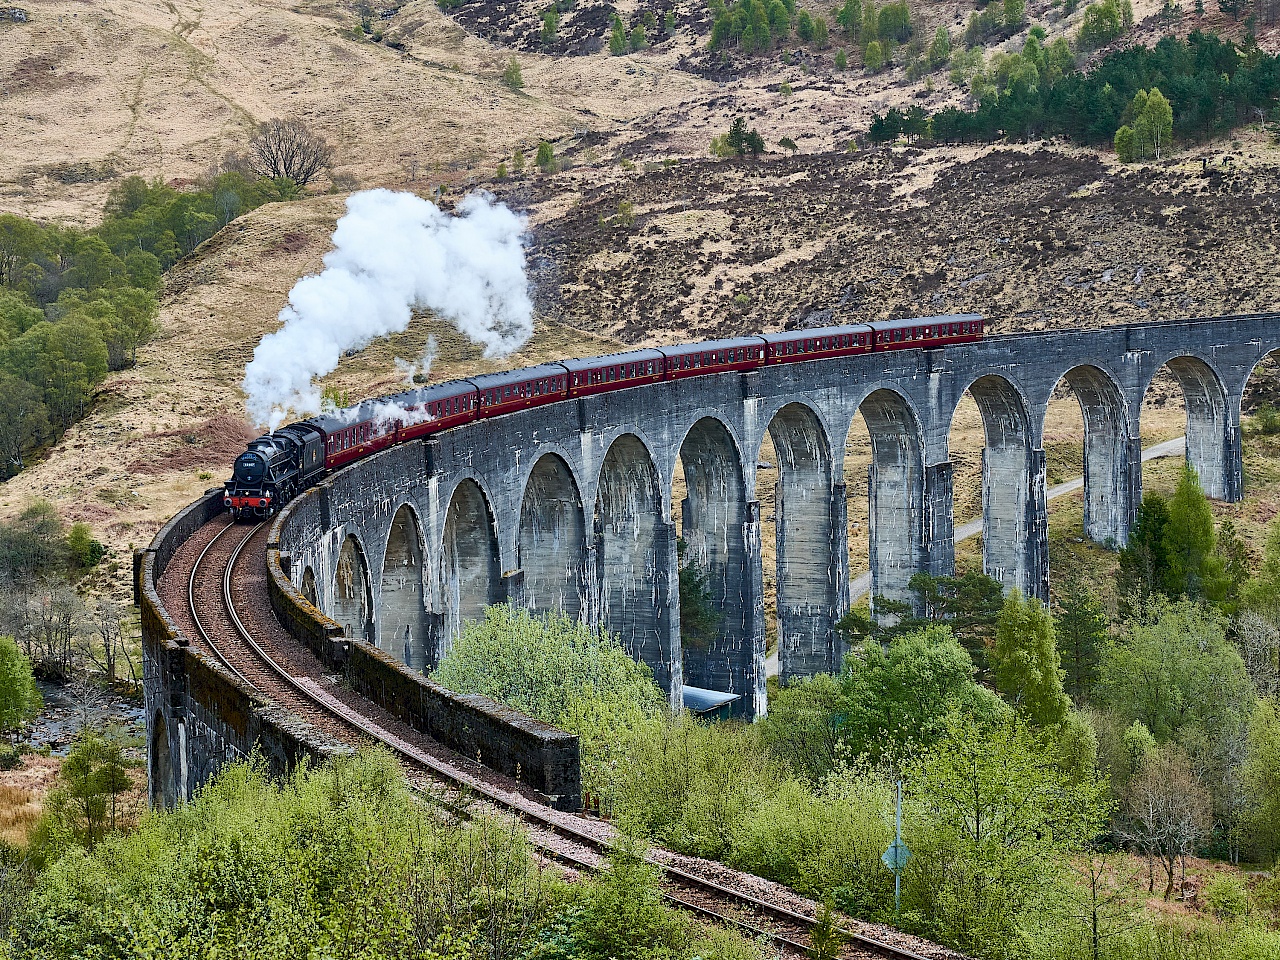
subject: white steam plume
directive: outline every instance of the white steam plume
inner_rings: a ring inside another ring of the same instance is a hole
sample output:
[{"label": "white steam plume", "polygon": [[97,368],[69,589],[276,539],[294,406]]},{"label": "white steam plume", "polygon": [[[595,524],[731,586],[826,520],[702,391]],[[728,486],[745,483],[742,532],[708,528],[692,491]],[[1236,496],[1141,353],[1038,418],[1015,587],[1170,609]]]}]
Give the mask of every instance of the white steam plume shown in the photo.
[{"label": "white steam plume", "polygon": [[437,340],[433,334],[429,334],[421,358],[416,362],[409,362],[397,357],[394,362],[397,369],[402,375],[407,386],[412,387],[417,385],[416,377],[421,376],[424,380],[428,378],[433,364],[438,352]]},{"label": "white steam plume", "polygon": [[379,189],[354,194],[347,199],[347,213],[338,221],[323,273],[302,278],[289,293],[289,304],[278,314],[283,326],[260,341],[245,372],[246,409],[252,421],[276,429],[290,413],[301,416],[319,410],[321,398],[315,381],[335,369],[343,353],[407,328],[414,308],[427,308],[449,321],[472,340],[483,345],[485,357],[500,357],[520,347],[532,334],[532,304],[528,295],[522,241],[527,221],[482,191],[468,195],[457,205],[457,217],[412,194]]}]

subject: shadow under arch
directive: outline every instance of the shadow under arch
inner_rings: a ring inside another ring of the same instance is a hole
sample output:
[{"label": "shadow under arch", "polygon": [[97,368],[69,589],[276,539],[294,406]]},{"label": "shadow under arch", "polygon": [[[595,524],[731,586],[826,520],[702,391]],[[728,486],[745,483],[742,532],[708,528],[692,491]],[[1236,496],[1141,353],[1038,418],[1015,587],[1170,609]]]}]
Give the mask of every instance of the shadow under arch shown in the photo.
[{"label": "shadow under arch", "polygon": [[156,809],[171,809],[176,802],[174,779],[167,725],[163,713],[158,709],[153,716],[150,757],[151,764],[150,795],[152,807]]},{"label": "shadow under arch", "polygon": [[688,493],[680,505],[681,533],[684,545],[681,566],[694,568],[703,577],[710,607],[717,621],[714,635],[695,639],[682,636],[682,670],[684,684],[740,695],[736,710],[755,715],[755,623],[759,601],[752,583],[753,563],[749,553],[748,524],[757,519],[747,501],[740,450],[730,430],[716,417],[704,417],[694,423],[682,441],[679,454]]},{"label": "shadow under arch", "polygon": [[559,612],[576,619],[582,610],[583,563],[586,549],[585,520],[578,486],[566,461],[556,453],[546,453],[536,461],[527,480],[522,500],[517,546],[517,564],[523,575],[522,595],[526,606],[534,612]]},{"label": "shadow under arch", "polygon": [[983,425],[984,443],[982,454],[982,533],[984,573],[1001,582],[1006,589],[1018,588],[1024,595],[1046,598],[1047,576],[1042,539],[1045,533],[1043,508],[1043,488],[1037,492],[1032,484],[1042,483],[1043,463],[1034,463],[1028,407],[1024,397],[1011,381],[993,373],[976,378],[966,389],[979,409]]},{"label": "shadow under arch", "polygon": [[423,554],[421,529],[416,512],[406,503],[400,506],[394,515],[388,536],[381,575],[378,647],[383,651],[399,659],[412,669],[422,670],[431,665],[428,661],[427,626],[423,585]]},{"label": "shadow under arch", "polygon": [[320,608],[320,604],[315,573],[311,566],[307,566],[303,572],[299,589],[302,597],[318,609]]},{"label": "shadow under arch", "polygon": [[[1167,359],[1160,369],[1167,368],[1180,386],[1184,398],[1186,413],[1186,460],[1196,471],[1206,495],[1215,500],[1235,500],[1240,484],[1231,474],[1239,466],[1236,458],[1227,454],[1229,435],[1233,432],[1225,389],[1219,376],[1208,363],[1197,357],[1184,355]],[[1150,392],[1152,383],[1148,383],[1143,398]]]},{"label": "shadow under arch", "polygon": [[436,662],[443,658],[466,620],[477,620],[483,618],[485,607],[500,601],[501,579],[499,555],[494,521],[487,497],[475,481],[467,477],[455,487],[448,506],[443,531],[435,609],[443,619],[442,635],[437,638]]},{"label": "shadow under arch", "polygon": [[344,538],[334,571],[332,619],[342,626],[347,637],[356,640],[371,642],[373,638],[372,604],[369,569],[364,550],[355,535],[347,534]]},{"label": "shadow under arch", "polygon": [[829,436],[818,415],[805,404],[793,401],[775,412],[767,427],[780,470],[774,489],[779,672],[784,683],[792,677],[839,671],[843,652],[836,636],[835,622],[843,613],[848,590],[840,581],[847,578],[847,564],[836,557],[836,545],[844,543],[843,483],[837,488],[833,478],[833,467]]},{"label": "shadow under arch", "polygon": [[601,624],[611,633],[619,635],[631,656],[650,667],[658,684],[670,694],[681,678],[675,586],[671,578],[675,557],[675,528],[663,515],[663,500],[658,471],[648,446],[634,434],[622,434],[611,443],[602,462],[594,508],[594,534]]},{"label": "shadow under arch", "polygon": [[923,450],[918,416],[906,398],[893,389],[881,388],[869,394],[858,407],[870,437],[871,455],[868,477],[868,560],[871,578],[870,593],[894,601],[913,602],[914,596],[909,587],[910,579],[921,569],[923,549]]},{"label": "shadow under arch", "polygon": [[[1097,366],[1086,364],[1071,368],[1058,379],[1066,382],[1078,404],[1084,426],[1083,449],[1083,528],[1086,536],[1094,542],[1116,548],[1124,546],[1136,514],[1137,477],[1130,462],[1135,453],[1140,457],[1139,445],[1130,439],[1126,406],[1120,387],[1110,375]],[[1047,422],[1042,428],[1042,434],[1047,434]]]}]

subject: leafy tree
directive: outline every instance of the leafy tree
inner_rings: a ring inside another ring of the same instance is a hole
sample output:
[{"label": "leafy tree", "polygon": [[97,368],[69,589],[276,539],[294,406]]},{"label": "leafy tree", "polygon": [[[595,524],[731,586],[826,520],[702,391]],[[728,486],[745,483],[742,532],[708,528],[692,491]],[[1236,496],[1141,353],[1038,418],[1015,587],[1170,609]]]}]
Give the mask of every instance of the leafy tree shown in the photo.
[{"label": "leafy tree", "polygon": [[1133,162],[1138,159],[1133,128],[1127,125],[1122,125],[1116,132],[1113,143],[1118,161],[1126,163]]},{"label": "leafy tree", "polygon": [[829,39],[830,33],[828,24],[825,18],[819,16],[814,19],[814,35],[813,42],[818,49],[825,49],[829,44]]},{"label": "leafy tree", "polygon": [[1026,21],[1026,0],[1003,0],[1003,20],[1006,28],[1012,30],[1019,28]]},{"label": "leafy tree", "polygon": [[865,48],[863,57],[866,68],[873,73],[878,72],[884,65],[884,56],[880,42],[873,39]]},{"label": "leafy tree", "polygon": [[1240,654],[1226,636],[1224,619],[1217,613],[1190,601],[1149,601],[1117,641],[1109,645],[1103,657],[1097,690],[1101,700],[1127,721],[1139,720],[1160,742],[1172,739],[1185,729],[1198,728],[1213,742],[1249,716],[1255,697]]},{"label": "leafy tree", "polygon": [[931,68],[937,68],[946,63],[951,58],[952,41],[949,29],[944,25],[940,25],[937,29],[934,39],[930,46],[928,53],[928,63]]},{"label": "leafy tree", "polygon": [[674,35],[676,28],[676,19],[673,11],[668,11],[664,17],[663,26],[665,35],[670,36]]},{"label": "leafy tree", "polygon": [[6,374],[0,374],[0,455],[15,474],[25,468],[27,455],[36,448],[49,436],[51,429],[47,411],[40,391],[30,383]]},{"label": "leafy tree", "polygon": [[[626,33],[620,18],[615,14],[612,23],[609,44],[609,48],[611,55],[618,56],[627,52],[628,43]],[[713,35],[713,46],[714,44],[714,33]]]},{"label": "leafy tree", "polygon": [[559,11],[554,3],[542,16],[541,36],[541,43],[545,48],[555,43],[558,35],[559,19]]},{"label": "leafy tree", "polygon": [[1077,580],[1064,584],[1059,599],[1059,612],[1055,619],[1055,629],[1060,659],[1065,670],[1066,689],[1078,704],[1087,701],[1098,678],[1098,664],[1109,635],[1107,615],[1097,597]]},{"label": "leafy tree", "polygon": [[862,25],[862,7],[861,0],[846,0],[838,10],[835,17],[836,21],[850,37],[853,42],[858,41]]},{"label": "leafy tree", "polygon": [[877,13],[876,36],[882,41],[891,41],[898,44],[905,43],[911,36],[914,31],[909,8],[905,0],[884,4]]},{"label": "leafy tree", "polygon": [[841,679],[844,718],[839,734],[854,755],[867,755],[873,760],[900,758],[930,745],[946,732],[946,717],[954,711],[982,720],[996,720],[1009,713],[999,699],[975,682],[973,663],[946,626],[935,626],[923,631],[894,639],[886,648],[874,641],[866,643],[859,656],[848,657]]},{"label": "leafy tree", "polygon": [[796,32],[798,37],[805,42],[811,42],[814,38],[814,20],[806,11],[802,10],[797,14],[796,25]]},{"label": "leafy tree", "polygon": [[629,50],[636,51],[645,48],[648,44],[643,24],[636,24],[631,31],[629,38]]},{"label": "leafy tree", "polygon": [[511,56],[504,68],[502,75],[502,84],[512,90],[518,90],[523,88],[524,84],[521,67],[515,57]]},{"label": "leafy tree", "polygon": [[839,49],[836,53],[834,59],[834,66],[839,71],[843,71],[847,69],[848,63],[847,55],[844,49]]},{"label": "leafy tree", "polygon": [[1047,609],[1035,598],[1024,599],[1019,591],[1013,590],[1006,599],[998,621],[995,642],[990,655],[992,675],[996,688],[1017,711],[1036,727],[1049,727],[1059,724],[1066,718],[1071,702],[1063,691],[1062,678],[1052,619]]},{"label": "leafy tree", "polygon": [[1243,771],[1245,790],[1248,799],[1247,822],[1251,841],[1257,854],[1273,862],[1280,858],[1280,704],[1274,699],[1259,700],[1250,721],[1248,735],[1248,757]]},{"label": "leafy tree", "polygon": [[35,717],[43,707],[43,700],[35,682],[31,663],[11,637],[0,637],[0,733],[8,735],[21,724]]},{"label": "leafy tree", "polygon": [[1036,734],[1020,720],[985,723],[968,722],[955,715],[933,748],[906,768],[903,775],[915,808],[907,841],[915,855],[905,877],[904,908],[928,915],[954,945],[972,954],[987,950],[992,943],[1011,942],[1017,937],[1018,917],[1057,868],[1058,857],[1092,839],[1105,823],[1109,810],[1102,786],[1090,779],[1077,780],[1061,770]]},{"label": "leafy tree", "polygon": [[788,762],[813,784],[820,784],[834,768],[838,759],[842,742],[841,729],[846,722],[844,693],[837,679],[828,674],[817,674],[811,677],[792,679],[771,701],[768,713],[760,725],[763,742],[779,757]]}]

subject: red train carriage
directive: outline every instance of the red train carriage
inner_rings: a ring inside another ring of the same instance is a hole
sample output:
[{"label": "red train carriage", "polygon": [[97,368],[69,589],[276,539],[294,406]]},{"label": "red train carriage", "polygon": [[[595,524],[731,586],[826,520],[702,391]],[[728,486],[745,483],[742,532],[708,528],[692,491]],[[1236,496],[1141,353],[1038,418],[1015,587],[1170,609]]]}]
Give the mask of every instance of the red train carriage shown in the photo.
[{"label": "red train carriage", "polygon": [[539,366],[470,378],[478,393],[479,404],[477,415],[481,418],[498,415],[567,399],[569,372],[561,364],[545,364]]},{"label": "red train carriage", "polygon": [[649,349],[590,358],[564,361],[561,365],[569,372],[569,396],[584,396],[661,380],[665,374],[664,355],[661,351]]},{"label": "red train carriage", "polygon": [[874,322],[869,325],[874,333],[874,350],[930,348],[979,340],[983,333],[983,317],[979,315],[947,315],[934,317],[912,318]]},{"label": "red train carriage", "polygon": [[764,359],[765,341],[761,336],[713,341],[664,348],[660,351],[665,357],[665,379],[672,380],[712,373],[756,369],[763,365]]},{"label": "red train carriage", "polygon": [[855,326],[822,328],[764,335],[762,339],[766,342],[765,364],[769,365],[812,360],[871,352],[873,348],[871,326]]}]

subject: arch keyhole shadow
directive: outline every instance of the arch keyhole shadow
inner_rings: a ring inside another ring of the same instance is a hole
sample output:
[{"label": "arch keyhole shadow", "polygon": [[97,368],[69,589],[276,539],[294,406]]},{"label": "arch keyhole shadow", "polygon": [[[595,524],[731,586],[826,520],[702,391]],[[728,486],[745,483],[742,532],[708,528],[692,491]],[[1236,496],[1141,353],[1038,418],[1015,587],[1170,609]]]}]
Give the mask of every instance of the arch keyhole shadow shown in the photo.
[{"label": "arch keyhole shadow", "polygon": [[523,596],[525,605],[534,612],[558,612],[577,619],[582,609],[583,564],[586,547],[585,525],[580,494],[568,465],[558,455],[548,454],[538,460],[529,477],[522,502],[516,562],[523,575]]},{"label": "arch keyhole shadow", "polygon": [[406,504],[401,506],[394,516],[388,538],[381,578],[381,614],[378,646],[385,652],[399,659],[412,669],[421,670],[432,665],[428,660],[427,625],[423,585],[423,565],[420,527],[413,509]]},{"label": "arch keyhole shadow", "polygon": [[859,410],[870,444],[870,460],[867,476],[867,563],[871,575],[870,593],[891,600],[909,602],[914,599],[908,583],[921,566],[923,530],[923,480],[921,431],[915,413],[902,396],[891,390],[883,389],[872,392],[860,405]]},{"label": "arch keyhole shadow", "polygon": [[440,553],[441,565],[433,608],[443,622],[435,653],[437,663],[448,652],[464,621],[482,619],[486,606],[499,602],[501,582],[499,555],[494,523],[487,499],[478,484],[467,478],[459,483],[452,496],[447,510]]},{"label": "arch keyhole shadow", "polygon": [[[984,573],[1002,582],[1006,589],[1016,588],[1027,596],[1040,596],[1047,587],[1047,571],[1043,569],[1044,518],[1036,503],[1043,500],[1043,489],[1037,491],[1032,484],[1043,485],[1042,454],[1034,454],[1027,406],[1016,388],[1005,378],[988,374],[975,380],[966,391],[976,405],[982,423],[981,482],[982,556]],[[956,530],[960,532],[964,499],[962,495],[963,473],[957,468]],[[963,401],[953,413],[949,445],[955,442]],[[960,459],[955,451],[950,454],[954,460]]]},{"label": "arch keyhole shadow", "polygon": [[172,764],[167,726],[162,712],[158,709],[154,715],[152,725],[152,735],[150,755],[151,769],[150,796],[152,807],[158,809],[169,809],[173,807],[175,799]]},{"label": "arch keyhole shadow", "polygon": [[[716,622],[696,637],[682,630],[682,674],[685,685],[741,695],[738,710],[751,710],[752,687],[748,680],[754,675],[752,640],[755,603],[750,584],[751,570],[748,553],[748,523],[751,518],[737,445],[725,426],[717,420],[705,417],[692,427],[681,446],[680,457],[686,494],[679,506],[678,524],[684,548],[680,563],[701,578],[711,618]],[[682,609],[682,621],[688,622],[690,612]]]},{"label": "arch keyhole shadow", "polygon": [[617,438],[610,446],[601,467],[594,512],[593,528],[598,569],[600,615],[604,629],[620,637],[632,656],[650,667],[658,684],[669,694],[681,675],[678,648],[672,649],[673,587],[669,575],[675,551],[675,527],[664,519],[658,472],[645,444],[630,433]]},{"label": "arch keyhole shadow", "polygon": [[[842,652],[838,647],[834,624],[844,610],[843,580],[847,579],[847,566],[836,556],[844,521],[843,487],[835,487],[829,437],[815,413],[803,404],[791,403],[779,410],[768,424],[768,443],[763,443],[757,466],[757,490],[769,482],[760,476],[766,452],[772,454],[777,471],[772,490],[773,514],[775,602],[780,674],[784,682],[792,677],[839,670]],[[762,524],[762,540],[768,535]]]},{"label": "arch keyhole shadow", "polygon": [[369,586],[369,574],[363,551],[353,536],[347,536],[343,541],[334,575],[334,582],[331,594],[334,599],[333,620],[343,627],[348,638],[366,641],[371,640],[372,628],[371,614],[372,608]]},{"label": "arch keyhole shadow", "polygon": [[[1098,544],[1118,548],[1125,545],[1133,517],[1136,476],[1130,467],[1131,447],[1125,403],[1118,385],[1098,367],[1080,366],[1068,371],[1060,380],[1055,394],[1068,393],[1078,411],[1078,417],[1071,416],[1065,406],[1069,399],[1065,396],[1046,405],[1043,432],[1047,460],[1052,459],[1053,465],[1047,468],[1047,483],[1073,482],[1078,475],[1083,478],[1082,528],[1085,536]],[[1082,454],[1077,462],[1074,452]]]},{"label": "arch keyhole shadow", "polygon": [[[1225,389],[1214,371],[1202,360],[1192,357],[1177,357],[1169,360],[1157,373],[1148,386],[1143,402],[1141,427],[1144,441],[1164,438],[1178,429],[1169,416],[1177,412],[1176,393],[1180,392],[1185,410],[1186,461],[1196,470],[1206,495],[1213,499],[1224,500],[1234,499],[1239,479],[1230,477],[1236,458],[1228,455],[1228,444],[1236,430],[1231,424]],[[1171,390],[1170,378],[1178,385]]]}]

